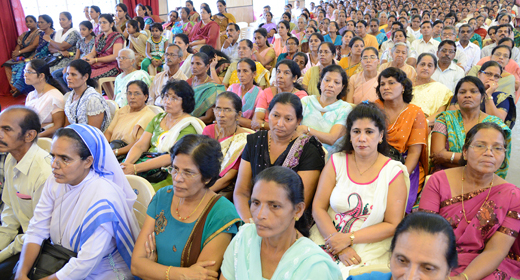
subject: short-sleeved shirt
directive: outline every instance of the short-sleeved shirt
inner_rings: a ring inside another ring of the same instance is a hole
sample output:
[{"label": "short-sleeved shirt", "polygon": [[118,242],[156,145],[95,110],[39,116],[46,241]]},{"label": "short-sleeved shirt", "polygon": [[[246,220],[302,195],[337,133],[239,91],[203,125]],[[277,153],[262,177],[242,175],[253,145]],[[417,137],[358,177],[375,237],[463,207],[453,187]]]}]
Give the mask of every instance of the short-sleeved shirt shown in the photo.
[{"label": "short-sleeved shirt", "polygon": [[[270,161],[268,146],[268,131],[260,131],[247,136],[247,143],[242,154],[242,159],[250,163],[252,172],[252,178],[253,178],[262,171],[267,168],[273,166],[281,166],[294,143],[296,140],[291,141],[284,152],[277,159],[273,165]],[[322,155],[320,151],[321,147],[318,147],[309,141],[304,147],[299,159],[299,164],[292,169],[297,172],[300,171],[322,170],[325,164]]]}]

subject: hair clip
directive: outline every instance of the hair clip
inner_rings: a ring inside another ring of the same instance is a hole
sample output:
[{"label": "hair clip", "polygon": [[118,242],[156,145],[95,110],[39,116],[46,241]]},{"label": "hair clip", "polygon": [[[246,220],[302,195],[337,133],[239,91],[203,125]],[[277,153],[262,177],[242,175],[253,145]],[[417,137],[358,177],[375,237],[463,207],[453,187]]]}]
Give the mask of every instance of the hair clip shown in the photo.
[{"label": "hair clip", "polygon": [[369,102],[368,100],[366,100],[362,101],[363,104],[367,104],[368,106]]}]

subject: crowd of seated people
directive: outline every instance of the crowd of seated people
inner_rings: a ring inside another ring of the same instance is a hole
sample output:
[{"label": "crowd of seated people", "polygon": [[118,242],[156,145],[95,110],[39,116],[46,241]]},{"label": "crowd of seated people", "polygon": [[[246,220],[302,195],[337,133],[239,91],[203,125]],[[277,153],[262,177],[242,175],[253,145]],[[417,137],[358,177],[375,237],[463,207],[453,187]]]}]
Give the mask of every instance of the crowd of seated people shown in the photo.
[{"label": "crowd of seated people", "polygon": [[[206,2],[196,8],[191,1],[168,13],[167,21],[154,14],[150,6],[138,4],[131,19],[126,4],[117,4],[112,15],[96,6],[85,7],[85,19],[72,18],[70,12],[59,12],[60,30],[55,30],[52,18],[47,14],[25,17],[26,28],[4,65],[12,95],[26,94],[25,105],[5,108],[0,113],[0,278],[12,279],[292,279],[449,279],[463,280],[520,279],[520,194],[515,182],[506,181],[507,174],[519,170],[510,165],[517,96],[520,92],[520,31],[516,30],[520,9],[509,1],[351,1],[332,0],[307,3],[297,0],[278,13],[265,6],[246,38],[240,36],[239,15],[228,12],[225,0],[218,0],[216,14]],[[155,192],[138,223],[133,207],[138,197],[127,179],[130,174],[148,180]],[[50,247],[65,253],[65,262],[48,270],[40,268]],[[40,137],[51,141],[50,148],[39,145]]]}]

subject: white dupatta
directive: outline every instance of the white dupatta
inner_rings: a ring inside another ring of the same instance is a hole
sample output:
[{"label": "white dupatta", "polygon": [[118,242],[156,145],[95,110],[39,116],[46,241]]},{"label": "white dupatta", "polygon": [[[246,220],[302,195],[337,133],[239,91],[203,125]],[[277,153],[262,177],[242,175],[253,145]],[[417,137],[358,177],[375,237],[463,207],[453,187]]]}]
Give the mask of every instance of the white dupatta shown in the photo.
[{"label": "white dupatta", "polygon": [[187,117],[183,119],[167,132],[162,135],[158,140],[157,151],[161,153],[167,153],[173,146],[176,142],[182,130],[190,125],[194,127],[197,133],[197,134],[201,134],[205,126],[203,122],[199,119],[194,117]]}]

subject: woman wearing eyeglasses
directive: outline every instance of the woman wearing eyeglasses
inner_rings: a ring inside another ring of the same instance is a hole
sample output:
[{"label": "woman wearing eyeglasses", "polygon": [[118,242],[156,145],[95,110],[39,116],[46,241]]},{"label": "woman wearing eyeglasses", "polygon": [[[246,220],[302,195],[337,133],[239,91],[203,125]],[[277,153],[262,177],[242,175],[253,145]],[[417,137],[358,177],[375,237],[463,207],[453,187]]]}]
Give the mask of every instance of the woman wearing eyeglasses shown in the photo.
[{"label": "woman wearing eyeglasses", "polygon": [[[481,110],[487,114],[497,116],[507,125],[512,129],[515,123],[516,117],[516,108],[514,96],[511,94],[498,90],[499,82],[502,77],[503,69],[499,63],[495,61],[488,61],[483,64],[478,73],[478,77],[483,83],[486,89],[485,101],[481,104]],[[453,105],[457,103],[456,99],[451,101]]]},{"label": "woman wearing eyeglasses", "polygon": [[462,150],[461,167],[452,168],[432,174],[422,193],[419,210],[439,214],[449,221],[454,230],[458,256],[458,267],[451,270],[451,280],[477,279],[485,280],[518,278],[520,265],[518,232],[520,231],[520,202],[518,188],[497,175],[502,167],[507,164],[509,144],[509,129],[492,122],[482,122],[471,128],[467,134]]},{"label": "woman wearing eyeglasses", "polygon": [[226,248],[242,223],[233,205],[227,199],[216,194],[211,188],[218,179],[222,158],[221,146],[217,141],[206,136],[198,135],[187,135],[178,141],[171,150],[171,160],[173,184],[158,191],[148,206],[146,219],[136,242],[132,256],[132,264],[131,268],[134,275],[143,279],[176,279],[179,275],[186,279],[217,279],[220,268]]},{"label": "woman wearing eyeglasses", "polygon": [[432,131],[431,144],[431,153],[430,157],[437,170],[460,166],[463,155],[463,148],[466,137],[466,132],[479,123],[492,122],[500,126],[505,132],[505,138],[506,148],[504,162],[496,172],[501,178],[506,178],[509,163],[511,140],[511,131],[508,126],[504,124],[500,118],[493,116],[481,111],[481,104],[484,100],[486,95],[486,90],[484,85],[479,78],[471,76],[466,76],[460,80],[456,86],[453,98],[459,105],[459,110],[441,112],[437,117]]},{"label": "woman wearing eyeglasses", "polygon": [[373,102],[377,100],[376,88],[378,85],[377,78],[379,74],[377,68],[379,64],[378,51],[373,47],[366,47],[361,53],[361,64],[363,71],[355,74],[350,78],[345,102],[346,101],[350,103],[358,104],[366,100]]},{"label": "woman wearing eyeglasses", "polygon": [[170,178],[167,173],[160,169],[171,164],[169,152],[173,145],[185,135],[192,134],[201,134],[203,129],[198,119],[190,116],[195,106],[194,92],[192,88],[186,81],[173,80],[166,83],[161,92],[163,104],[165,112],[159,114],[152,119],[139,139],[130,150],[121,166],[125,174],[138,175],[143,177],[152,183],[159,183],[154,185],[157,189],[171,184]]},{"label": "woman wearing eyeglasses", "polygon": [[123,72],[117,76],[115,80],[114,89],[114,99],[117,104],[121,108],[127,105],[127,99],[126,95],[127,85],[130,81],[140,80],[146,83],[148,87],[151,85],[151,79],[147,71],[142,70],[138,70],[135,68],[136,62],[136,56],[134,51],[125,47],[124,49],[120,50],[118,55],[116,59],[118,63],[118,67]]}]

